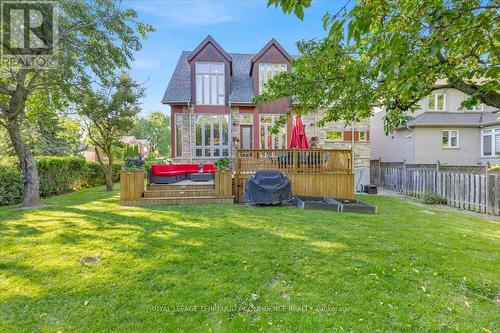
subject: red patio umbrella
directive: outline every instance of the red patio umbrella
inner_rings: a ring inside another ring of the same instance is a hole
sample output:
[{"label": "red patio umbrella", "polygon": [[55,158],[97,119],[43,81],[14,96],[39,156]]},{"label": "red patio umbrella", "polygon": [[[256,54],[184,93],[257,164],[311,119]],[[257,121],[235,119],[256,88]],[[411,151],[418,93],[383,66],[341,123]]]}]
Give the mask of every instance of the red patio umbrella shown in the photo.
[{"label": "red patio umbrella", "polygon": [[290,139],[289,148],[297,148],[302,149],[309,148],[309,146],[304,128],[304,126],[300,116],[295,116],[295,124],[292,130],[291,138]]}]

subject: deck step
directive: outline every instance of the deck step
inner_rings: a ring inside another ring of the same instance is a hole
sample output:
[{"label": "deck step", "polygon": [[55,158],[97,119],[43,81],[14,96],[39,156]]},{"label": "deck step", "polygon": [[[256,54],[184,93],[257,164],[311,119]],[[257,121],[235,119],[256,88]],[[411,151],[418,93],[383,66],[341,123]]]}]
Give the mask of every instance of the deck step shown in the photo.
[{"label": "deck step", "polygon": [[188,188],[188,189],[161,190],[147,190],[143,192],[145,198],[161,198],[182,197],[198,197],[213,196],[215,192],[214,188],[204,189],[192,189]]},{"label": "deck step", "polygon": [[174,190],[178,191],[187,190],[203,190],[214,189],[214,185],[212,184],[191,184],[185,185],[165,184],[149,184],[151,185],[147,185],[147,190],[156,191]]},{"label": "deck step", "polygon": [[142,198],[135,202],[125,203],[132,205],[166,205],[189,204],[205,204],[209,203],[226,204],[230,204],[234,203],[234,198],[220,198],[213,196],[201,196],[199,197],[182,197],[160,198]]}]

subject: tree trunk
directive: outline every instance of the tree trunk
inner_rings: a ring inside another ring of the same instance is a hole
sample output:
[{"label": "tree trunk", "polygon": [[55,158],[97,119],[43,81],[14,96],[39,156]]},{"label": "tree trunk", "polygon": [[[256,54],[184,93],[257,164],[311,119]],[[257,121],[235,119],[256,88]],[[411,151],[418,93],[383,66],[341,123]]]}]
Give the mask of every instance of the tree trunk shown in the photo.
[{"label": "tree trunk", "polygon": [[108,165],[105,165],[103,159],[100,154],[101,154],[99,148],[95,146],[95,150],[98,161],[102,168],[105,175],[106,191],[110,191],[109,192],[113,191],[113,159],[112,155],[110,151],[106,152],[104,152],[108,157]]},{"label": "tree trunk", "polygon": [[40,202],[39,185],[39,177],[34,157],[30,149],[26,145],[22,138],[18,122],[13,122],[8,128],[8,132],[15,151],[18,157],[20,169],[23,181],[23,192],[22,203],[24,207],[33,207],[38,206]]},{"label": "tree trunk", "polygon": [[106,191],[113,191],[113,158],[111,153],[109,153],[108,158],[108,171],[106,174]]}]

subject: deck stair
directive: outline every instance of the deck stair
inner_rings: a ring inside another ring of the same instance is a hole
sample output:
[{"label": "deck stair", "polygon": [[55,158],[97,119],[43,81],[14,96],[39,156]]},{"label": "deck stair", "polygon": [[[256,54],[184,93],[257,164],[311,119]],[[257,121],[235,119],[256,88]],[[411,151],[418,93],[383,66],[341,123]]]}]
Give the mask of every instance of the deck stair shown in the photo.
[{"label": "deck stair", "polygon": [[185,204],[225,203],[232,203],[234,202],[232,198],[220,198],[216,196],[214,182],[199,183],[201,182],[196,183],[188,181],[184,181],[176,184],[151,184],[147,186],[143,193],[143,196],[138,203],[141,205],[162,205]]}]

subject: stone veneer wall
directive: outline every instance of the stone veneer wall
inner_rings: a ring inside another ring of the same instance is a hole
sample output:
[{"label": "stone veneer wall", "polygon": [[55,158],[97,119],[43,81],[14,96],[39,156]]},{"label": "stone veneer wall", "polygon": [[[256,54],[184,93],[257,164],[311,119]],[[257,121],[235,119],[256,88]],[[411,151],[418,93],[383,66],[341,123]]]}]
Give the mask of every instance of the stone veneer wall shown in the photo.
[{"label": "stone veneer wall", "polygon": [[[315,125],[322,117],[322,112],[311,112],[303,118],[308,138],[317,135],[319,147],[324,148],[329,148],[350,149],[352,144],[351,141],[330,141],[326,139],[326,131],[351,131],[351,125],[346,126],[346,122],[330,122],[321,127]],[[369,168],[370,158],[370,143],[369,140],[365,142],[354,141],[354,168]],[[182,135],[183,143],[183,150],[181,158],[174,158],[177,163],[190,162],[190,149],[189,124],[190,124],[188,107],[183,107],[183,131]],[[230,119],[231,137],[240,135],[240,120],[238,107],[231,107],[231,115]],[[355,123],[355,131],[370,131],[369,120]],[[195,132],[194,126],[191,127],[191,144],[194,144]],[[206,160],[201,160],[193,158],[193,163],[197,163]],[[234,147],[232,150],[232,157],[236,156]]]},{"label": "stone veneer wall", "polygon": [[[352,145],[352,141],[330,141],[326,139],[326,131],[351,131],[351,124],[347,125],[344,121],[326,123],[323,127],[319,127],[315,124],[322,119],[322,112],[311,112],[302,118],[306,129],[307,138],[314,136],[318,137],[318,144],[320,148],[343,149],[350,149]],[[370,164],[370,140],[366,141],[355,141],[354,144],[353,154],[354,162],[354,168],[369,168]],[[370,128],[369,123],[369,119],[360,122],[356,122],[354,127],[355,131],[364,131],[369,132]]]}]

